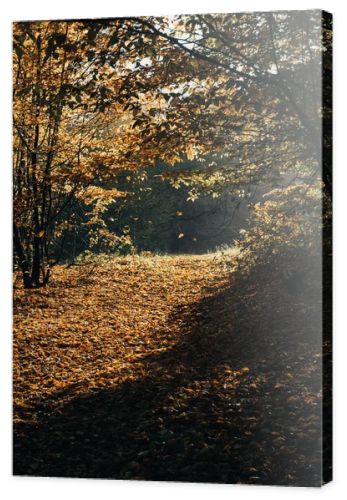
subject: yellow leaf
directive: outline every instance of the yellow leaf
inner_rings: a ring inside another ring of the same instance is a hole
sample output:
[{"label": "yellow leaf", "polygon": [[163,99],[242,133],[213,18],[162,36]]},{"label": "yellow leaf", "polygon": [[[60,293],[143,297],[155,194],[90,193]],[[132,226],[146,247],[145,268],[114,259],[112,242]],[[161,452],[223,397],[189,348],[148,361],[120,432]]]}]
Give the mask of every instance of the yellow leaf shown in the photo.
[{"label": "yellow leaf", "polygon": [[45,232],[45,230],[40,230],[36,235],[36,237],[41,238],[44,236]]},{"label": "yellow leaf", "polygon": [[193,160],[195,158],[196,154],[196,153],[192,145],[188,145],[186,149],[186,153],[188,160]]},{"label": "yellow leaf", "polygon": [[195,68],[193,69],[198,69],[199,67],[199,61],[196,59],[192,59],[191,61],[191,65]]}]

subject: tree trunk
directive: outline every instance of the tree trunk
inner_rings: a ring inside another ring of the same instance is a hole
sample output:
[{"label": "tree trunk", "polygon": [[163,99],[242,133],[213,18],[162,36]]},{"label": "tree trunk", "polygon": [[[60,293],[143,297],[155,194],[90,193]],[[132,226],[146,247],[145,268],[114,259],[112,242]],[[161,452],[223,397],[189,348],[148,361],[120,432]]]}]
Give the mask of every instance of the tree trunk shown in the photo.
[{"label": "tree trunk", "polygon": [[32,283],[37,287],[41,286],[40,285],[40,277],[41,265],[40,238],[36,236],[34,237],[33,250],[33,255],[32,272],[31,277]]},{"label": "tree trunk", "polygon": [[25,256],[23,248],[20,237],[19,231],[14,221],[13,225],[14,247],[19,260],[22,272],[23,280],[23,286],[27,289],[32,288],[32,281],[30,275],[29,268],[29,264]]}]

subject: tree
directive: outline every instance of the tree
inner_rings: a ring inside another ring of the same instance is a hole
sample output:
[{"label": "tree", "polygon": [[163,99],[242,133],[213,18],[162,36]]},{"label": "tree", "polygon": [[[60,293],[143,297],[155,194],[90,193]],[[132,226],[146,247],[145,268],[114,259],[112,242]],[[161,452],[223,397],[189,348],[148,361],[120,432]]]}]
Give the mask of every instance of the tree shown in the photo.
[{"label": "tree", "polygon": [[[22,270],[24,287],[39,286],[48,283],[50,266],[62,233],[73,232],[74,209],[81,203],[87,207],[91,228],[104,238],[117,236],[109,232],[104,219],[108,205],[121,197],[125,201],[127,195],[115,187],[117,177],[126,170],[135,171],[155,164],[156,159],[178,167],[168,172],[166,179],[179,186],[190,186],[193,198],[204,192],[217,196],[226,190],[235,196],[243,196],[243,187],[261,182],[272,186],[299,181],[317,184],[321,176],[320,145],[321,89],[316,84],[320,74],[322,53],[320,11],[267,13],[111,19],[96,21],[53,21],[14,24],[14,249]],[[179,167],[184,159],[197,160],[197,167],[188,171]],[[327,176],[325,182],[327,193],[332,188]]]},{"label": "tree", "polygon": [[120,194],[115,190],[96,190],[101,178],[104,184],[115,176],[120,169],[137,167],[143,163],[153,161],[153,152],[140,147],[141,135],[132,125],[128,111],[124,108],[124,100],[132,95],[131,77],[135,69],[130,66],[131,56],[127,54],[126,45],[131,43],[132,34],[120,19],[112,24],[116,32],[110,36],[104,24],[79,22],[56,22],[16,23],[14,27],[14,90],[14,247],[22,270],[25,287],[39,286],[48,282],[49,276],[50,250],[58,230],[57,221],[66,226],[77,199],[84,193],[90,198],[96,196],[100,199],[113,199]]}]

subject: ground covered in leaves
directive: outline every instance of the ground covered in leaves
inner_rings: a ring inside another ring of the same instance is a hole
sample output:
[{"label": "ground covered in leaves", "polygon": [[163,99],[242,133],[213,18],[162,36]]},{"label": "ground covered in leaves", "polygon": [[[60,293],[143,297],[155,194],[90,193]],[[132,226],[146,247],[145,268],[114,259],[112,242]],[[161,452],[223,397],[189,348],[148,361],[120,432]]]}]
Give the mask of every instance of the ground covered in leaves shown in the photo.
[{"label": "ground covered in leaves", "polygon": [[47,288],[25,291],[16,285],[14,296],[14,474],[23,475],[192,481],[261,484],[320,485],[321,481],[321,392],[321,358],[320,317],[316,310],[317,298],[300,296],[282,282],[238,279],[212,254],[204,256],[160,257],[156,256],[119,258],[95,267],[56,267],[51,284]]}]

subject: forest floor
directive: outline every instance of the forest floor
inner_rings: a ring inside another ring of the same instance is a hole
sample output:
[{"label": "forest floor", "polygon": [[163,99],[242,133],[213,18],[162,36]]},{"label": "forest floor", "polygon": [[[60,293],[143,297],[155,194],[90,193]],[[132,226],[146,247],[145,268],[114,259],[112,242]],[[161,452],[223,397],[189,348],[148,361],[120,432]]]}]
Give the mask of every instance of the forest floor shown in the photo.
[{"label": "forest floor", "polygon": [[314,297],[309,302],[287,290],[282,284],[245,281],[230,275],[222,260],[212,254],[203,256],[125,257],[94,267],[56,267],[51,285],[43,289],[25,291],[16,284],[14,295],[14,474],[25,475],[164,480],[265,484],[319,485],[321,481],[320,459],[321,361],[320,317],[316,314]]}]

